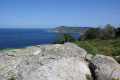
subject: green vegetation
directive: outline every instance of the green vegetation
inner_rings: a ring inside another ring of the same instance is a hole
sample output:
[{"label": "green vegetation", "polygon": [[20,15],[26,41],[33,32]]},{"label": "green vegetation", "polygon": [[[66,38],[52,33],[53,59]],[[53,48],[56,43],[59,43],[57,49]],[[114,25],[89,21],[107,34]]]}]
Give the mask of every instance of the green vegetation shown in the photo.
[{"label": "green vegetation", "polygon": [[[98,54],[109,56],[120,56],[120,49],[119,45],[115,45],[118,44],[120,44],[120,39],[109,40],[105,40],[93,39],[93,40],[79,41],[73,42],[76,44],[80,47],[84,48],[88,53],[93,55]],[[117,44],[114,44],[115,43]]]},{"label": "green vegetation", "polygon": [[11,76],[8,80],[14,80],[15,79],[15,75],[16,74],[12,75]]},{"label": "green vegetation", "polygon": [[[112,40],[102,40],[96,39],[83,41],[79,41],[73,42],[76,44],[80,47],[82,47],[84,49],[90,54],[94,55],[99,54],[109,56],[120,56],[120,44],[119,46],[120,42],[120,38]],[[115,58],[116,59],[120,64],[120,58]]]},{"label": "green vegetation", "polygon": [[90,66],[91,64],[91,60],[86,59],[86,63],[87,61]]},{"label": "green vegetation", "polygon": [[97,54],[105,55],[107,56],[111,56],[115,58],[115,60],[117,60],[120,64],[120,57],[116,58],[115,56],[120,56],[120,28],[117,28],[117,29],[112,26],[113,25],[108,24],[103,28],[102,29],[98,27],[99,28],[91,28],[86,31],[82,36],[80,36],[78,40],[75,40],[74,37],[70,36],[71,35],[67,33],[65,34],[58,33],[57,38],[59,39],[53,43],[57,44],[55,43],[63,44],[65,42],[72,42],[76,44],[80,47],[84,48],[88,53],[93,55],[95,56]]},{"label": "green vegetation", "polygon": [[58,32],[63,33],[61,32],[68,33],[83,33],[92,27],[71,27],[61,26],[56,28],[55,28],[52,30],[48,30],[48,32]]},{"label": "green vegetation", "polygon": [[23,50],[27,48],[28,47],[25,47],[21,48],[8,48],[0,50],[0,52],[2,52],[15,49],[23,49]]},{"label": "green vegetation", "polygon": [[12,50],[14,48],[8,48],[0,50],[0,52],[9,51],[7,50]]},{"label": "green vegetation", "polygon": [[106,79],[109,80],[118,80],[120,79],[116,79],[112,78],[114,79]]},{"label": "green vegetation", "polygon": [[75,38],[68,33],[59,33],[56,35],[57,41],[54,41],[53,44],[62,44],[66,42],[72,42],[76,41]]},{"label": "green vegetation", "polygon": [[92,28],[86,31],[83,35],[79,37],[78,41],[74,42],[76,44],[80,47],[84,48],[88,53],[94,55],[99,54],[103,55],[110,56],[114,57],[116,61],[117,60],[120,64],[120,57],[117,58],[113,56],[120,56],[120,28],[115,29],[112,25],[108,24],[102,29],[98,28]]},{"label": "green vegetation", "polygon": [[80,47],[86,50],[87,52],[88,53],[94,55],[98,54],[98,49],[93,45],[91,45],[91,42],[87,41],[82,42],[76,41],[77,42],[73,42],[76,44]]},{"label": "green vegetation", "polygon": [[93,78],[88,74],[86,74],[86,76],[87,80],[93,80]]},{"label": "green vegetation", "polygon": [[89,40],[96,39],[105,40],[109,40],[118,38],[120,34],[120,29],[119,28],[115,29],[114,27],[109,24],[108,24],[102,29],[98,28],[100,27],[96,28],[92,28],[88,30],[83,34],[85,35],[80,36],[78,40],[80,41]]}]

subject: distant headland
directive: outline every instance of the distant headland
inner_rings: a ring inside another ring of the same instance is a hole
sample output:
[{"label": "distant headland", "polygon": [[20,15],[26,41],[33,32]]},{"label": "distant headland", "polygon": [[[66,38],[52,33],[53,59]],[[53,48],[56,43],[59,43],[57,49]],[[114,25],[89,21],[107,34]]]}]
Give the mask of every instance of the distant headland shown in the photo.
[{"label": "distant headland", "polygon": [[48,30],[48,32],[56,32],[60,33],[58,32],[69,33],[81,33],[81,34],[88,30],[89,29],[93,27],[69,27],[65,26],[61,26],[56,28],[55,28],[51,30]]}]

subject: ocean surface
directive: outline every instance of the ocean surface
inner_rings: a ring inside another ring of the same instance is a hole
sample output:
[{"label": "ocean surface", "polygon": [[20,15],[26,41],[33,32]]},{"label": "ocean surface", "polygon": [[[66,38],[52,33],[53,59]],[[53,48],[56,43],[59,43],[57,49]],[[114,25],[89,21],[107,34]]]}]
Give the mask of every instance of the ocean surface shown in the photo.
[{"label": "ocean surface", "polygon": [[[7,48],[22,48],[28,46],[32,46],[36,45],[45,44],[51,43],[57,39],[55,37],[57,33],[52,32],[48,32],[46,31],[51,29],[32,28],[0,28],[0,50]],[[77,39],[80,35],[81,34],[75,33],[71,33],[71,35],[75,37]]]},{"label": "ocean surface", "polygon": [[[51,43],[57,39],[55,37],[57,33],[53,32],[48,32],[46,31],[51,29],[32,28],[27,29],[29,28],[0,28],[0,50],[7,48],[22,48],[28,46],[32,46],[36,45],[45,44]],[[81,34],[75,33],[71,33],[71,35],[75,37],[77,39],[80,35]]]}]

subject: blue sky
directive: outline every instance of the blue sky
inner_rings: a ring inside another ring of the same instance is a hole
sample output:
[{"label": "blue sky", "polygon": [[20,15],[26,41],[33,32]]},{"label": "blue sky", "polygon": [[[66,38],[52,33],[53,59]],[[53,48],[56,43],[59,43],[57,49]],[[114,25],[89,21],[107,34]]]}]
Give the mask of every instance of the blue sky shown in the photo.
[{"label": "blue sky", "polygon": [[107,24],[110,24],[116,27],[119,27],[120,25],[120,0],[0,0],[0,28],[4,28],[6,27],[11,28],[9,27],[22,28],[51,28],[59,26],[79,26],[83,27],[87,26],[94,27],[103,26]]}]

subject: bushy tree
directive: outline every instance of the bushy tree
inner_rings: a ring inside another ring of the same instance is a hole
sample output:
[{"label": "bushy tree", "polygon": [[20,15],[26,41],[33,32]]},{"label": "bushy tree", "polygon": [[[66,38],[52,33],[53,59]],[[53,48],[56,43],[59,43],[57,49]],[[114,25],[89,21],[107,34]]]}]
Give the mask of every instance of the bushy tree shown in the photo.
[{"label": "bushy tree", "polygon": [[57,41],[54,41],[53,44],[58,44],[56,43],[61,44],[62,44],[66,42],[74,42],[75,40],[75,38],[74,37],[69,34],[71,33],[59,33],[56,35]]},{"label": "bushy tree", "polygon": [[115,39],[115,29],[112,25],[108,24],[105,26],[105,30],[106,34],[104,37],[107,37],[107,39]]},{"label": "bushy tree", "polygon": [[77,39],[81,41],[82,40],[93,39],[97,39],[99,36],[99,32],[100,34],[99,29],[100,28],[92,28],[88,30],[84,33],[85,34],[80,37]]},{"label": "bushy tree", "polygon": [[99,39],[104,40],[115,39],[116,35],[116,34],[119,35],[120,34],[119,29],[117,29],[117,34],[115,29],[115,28],[109,24],[108,24],[103,28],[105,29],[96,28],[92,28],[88,30],[83,34],[85,35],[80,36],[78,40],[81,41],[89,39]]},{"label": "bushy tree", "polygon": [[75,38],[74,37],[69,34],[71,33],[66,33],[65,35],[64,33],[65,42],[71,42],[75,41]]},{"label": "bushy tree", "polygon": [[98,38],[99,32],[99,28],[91,28],[90,30],[86,31],[86,33],[85,34],[87,39],[94,39]]},{"label": "bushy tree", "polygon": [[57,41],[64,41],[65,43],[65,39],[63,34],[61,33],[57,33],[57,35],[55,36],[57,39]]},{"label": "bushy tree", "polygon": [[116,30],[116,37],[120,37],[120,28],[119,26]]}]

